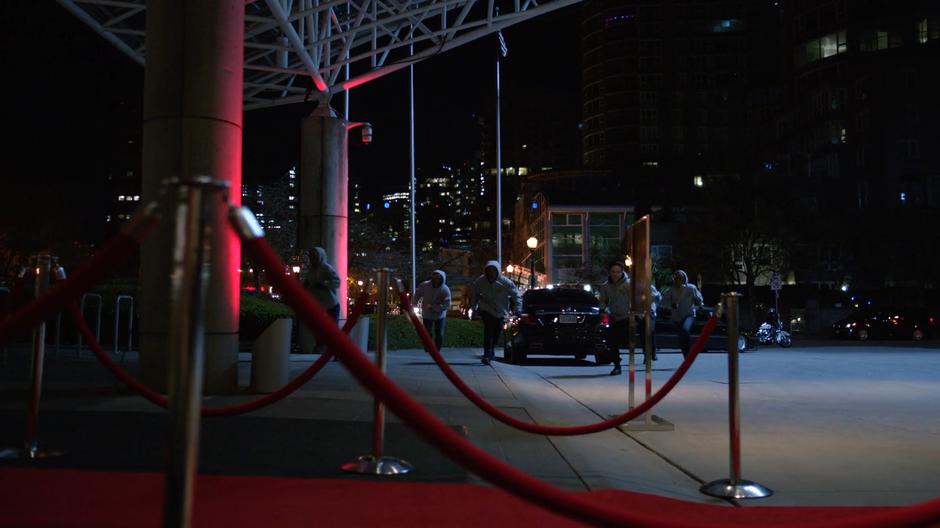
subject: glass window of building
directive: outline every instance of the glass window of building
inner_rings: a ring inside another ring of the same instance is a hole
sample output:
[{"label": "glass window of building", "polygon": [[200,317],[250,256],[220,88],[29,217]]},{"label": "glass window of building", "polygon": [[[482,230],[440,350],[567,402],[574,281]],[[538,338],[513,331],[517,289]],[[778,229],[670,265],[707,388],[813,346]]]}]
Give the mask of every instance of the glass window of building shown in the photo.
[{"label": "glass window of building", "polygon": [[923,44],[931,40],[935,40],[940,39],[940,18],[923,18],[918,24],[917,33],[918,43]]},{"label": "glass window of building", "polygon": [[553,213],[551,217],[552,226],[551,233],[552,255],[554,275],[553,280],[558,281],[569,274],[564,270],[578,270],[584,265],[584,245],[583,218],[581,214]]},{"label": "glass window of building", "polygon": [[902,44],[902,39],[900,34],[893,32],[877,30],[869,30],[861,33],[860,42],[860,50],[864,52],[876,51],[900,47]]},{"label": "glass window of building", "polygon": [[829,34],[822,37],[808,41],[805,45],[798,48],[795,59],[798,65],[806,64],[843,53],[847,51],[847,43],[846,32],[845,30]]},{"label": "glass window of building", "polygon": [[592,266],[605,269],[607,263],[621,256],[622,225],[623,221],[620,213],[589,213],[588,231],[589,241],[589,256]]}]

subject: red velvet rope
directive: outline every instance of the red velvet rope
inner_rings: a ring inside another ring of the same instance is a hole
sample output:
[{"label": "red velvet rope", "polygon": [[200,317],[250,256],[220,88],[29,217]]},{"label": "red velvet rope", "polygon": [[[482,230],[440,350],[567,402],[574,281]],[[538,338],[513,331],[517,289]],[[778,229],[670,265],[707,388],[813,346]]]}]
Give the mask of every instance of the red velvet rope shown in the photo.
[{"label": "red velvet rope", "polygon": [[505,413],[485,400],[463,381],[448,363],[437,348],[432,338],[414,312],[407,294],[403,291],[400,296],[402,306],[415,328],[426,350],[448,379],[467,399],[492,417],[512,427],[531,433],[555,436],[569,436],[589,434],[606,430],[619,426],[643,415],[665,397],[681,380],[689,369],[709,338],[717,322],[717,318],[713,316],[708,320],[689,353],[676,371],[660,389],[642,404],[618,416],[596,423],[578,426],[551,426],[522,421]]},{"label": "red velvet rope", "polygon": [[[320,340],[333,350],[355,378],[427,441],[464,467],[511,493],[552,511],[579,520],[603,526],[629,526],[679,528],[716,528],[721,525],[637,513],[593,501],[586,496],[571,493],[539,480],[495,458],[471,443],[451,429],[386,376],[335,326],[327,313],[297,282],[282,274],[273,274],[269,279],[281,292],[282,296]],[[940,498],[915,506],[853,519],[802,524],[800,528],[882,528],[890,526],[922,526],[940,521]],[[283,269],[284,263],[263,238],[244,240],[244,247],[265,269]]]},{"label": "red velvet rope", "polygon": [[[315,362],[285,385],[274,392],[247,402],[218,407],[201,407],[201,416],[230,416],[248,413],[270,405],[279,401],[292,393],[312,379],[329,361],[334,355],[328,348]],[[145,385],[127,372],[105,352],[94,336],[76,305],[72,303],[68,305],[69,314],[75,322],[96,358],[122,382],[141,396],[158,406],[166,408],[168,404],[167,397]],[[342,329],[343,334],[347,334],[357,322],[363,311],[370,294],[364,291],[358,298]]]},{"label": "red velvet rope", "polygon": [[135,217],[133,223],[112,238],[105,247],[95,253],[93,257],[66,280],[57,284],[46,293],[29,304],[6,317],[0,325],[0,343],[4,343],[15,335],[25,332],[40,322],[50,318],[83,293],[93,287],[116,271],[136,249],[140,240],[148,234],[156,219],[152,213],[147,213],[139,217]]}]

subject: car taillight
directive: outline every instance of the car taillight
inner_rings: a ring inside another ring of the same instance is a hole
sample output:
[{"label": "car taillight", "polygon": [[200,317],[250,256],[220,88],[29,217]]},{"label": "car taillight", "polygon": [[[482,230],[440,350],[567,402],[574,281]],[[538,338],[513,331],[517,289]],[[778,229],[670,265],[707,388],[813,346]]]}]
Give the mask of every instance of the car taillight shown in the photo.
[{"label": "car taillight", "polygon": [[524,324],[537,324],[537,320],[535,316],[531,314],[522,314],[520,317],[520,322]]},{"label": "car taillight", "polygon": [[610,323],[610,319],[608,314],[603,312],[600,316],[599,324],[604,325],[609,325]]}]

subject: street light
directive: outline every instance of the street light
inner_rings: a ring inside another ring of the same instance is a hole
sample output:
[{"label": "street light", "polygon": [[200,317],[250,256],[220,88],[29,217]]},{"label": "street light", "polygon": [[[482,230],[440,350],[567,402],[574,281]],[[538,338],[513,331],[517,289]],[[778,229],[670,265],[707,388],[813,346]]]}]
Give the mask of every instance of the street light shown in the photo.
[{"label": "street light", "polygon": [[533,237],[528,238],[526,242],[527,247],[530,249],[530,270],[529,285],[530,289],[534,289],[536,287],[535,268],[535,250],[538,245],[538,241],[536,237],[532,236]]},{"label": "street light", "polygon": [[512,274],[514,270],[514,266],[512,264],[509,264],[506,266],[506,270],[507,274],[511,275]]},{"label": "street light", "polygon": [[626,255],[624,261],[625,268],[626,267],[632,267],[633,263],[632,257],[630,255]]}]

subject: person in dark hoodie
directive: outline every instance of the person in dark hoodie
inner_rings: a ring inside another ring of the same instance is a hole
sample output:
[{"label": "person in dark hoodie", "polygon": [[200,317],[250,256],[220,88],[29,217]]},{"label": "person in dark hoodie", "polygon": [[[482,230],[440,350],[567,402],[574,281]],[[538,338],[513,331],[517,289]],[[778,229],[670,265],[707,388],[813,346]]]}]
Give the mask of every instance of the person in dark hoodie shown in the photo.
[{"label": "person in dark hoodie", "polygon": [[428,331],[433,336],[435,344],[438,350],[442,349],[447,311],[451,304],[451,293],[446,283],[446,273],[442,270],[435,270],[431,275],[430,279],[419,284],[415,292],[414,303],[421,301],[422,308],[421,313],[424,325]]},{"label": "person in dark hoodie", "polygon": [[505,318],[510,315],[519,313],[521,309],[521,294],[513,282],[500,274],[498,261],[488,261],[484,268],[484,273],[473,282],[473,300],[472,305],[475,313],[480,313],[484,324],[484,339],[482,364],[489,365],[495,354],[495,347]]},{"label": "person in dark hoodie", "polygon": [[334,320],[338,320],[340,309],[338,294],[338,289],[340,285],[340,279],[336,271],[327,262],[325,250],[321,247],[316,247],[307,252],[307,273],[303,282],[304,286],[330,315]]},{"label": "person in dark hoodie", "polygon": [[663,294],[661,304],[671,310],[671,321],[675,325],[681,350],[684,358],[689,352],[691,343],[690,331],[694,321],[696,309],[703,305],[703,298],[701,293],[695,285],[689,283],[687,274],[682,270],[677,270],[673,275],[673,286]]},{"label": "person in dark hoodie", "polygon": [[620,349],[628,345],[629,328],[629,319],[631,315],[630,280],[623,268],[623,264],[618,261],[610,264],[608,268],[609,275],[606,281],[599,287],[599,306],[601,310],[609,315],[611,320],[608,332],[608,341],[614,366],[609,375],[621,375],[621,361]]}]

